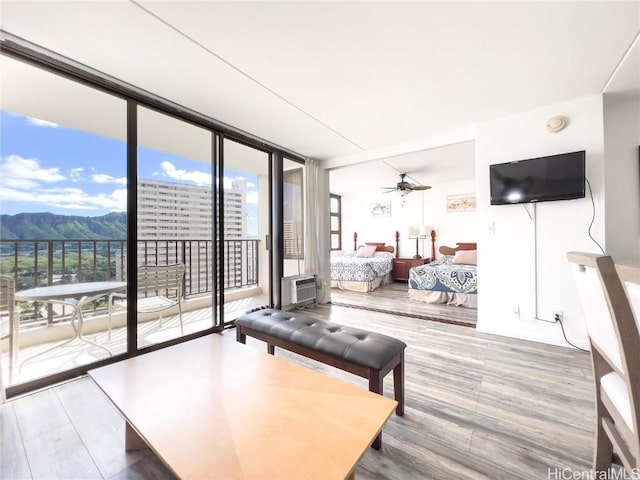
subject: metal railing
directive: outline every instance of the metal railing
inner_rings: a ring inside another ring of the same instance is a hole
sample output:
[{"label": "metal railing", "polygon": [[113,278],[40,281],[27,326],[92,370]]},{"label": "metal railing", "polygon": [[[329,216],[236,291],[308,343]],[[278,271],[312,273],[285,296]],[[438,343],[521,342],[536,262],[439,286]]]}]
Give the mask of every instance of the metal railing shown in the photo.
[{"label": "metal railing", "polygon": [[[60,284],[111,280],[127,282],[127,240],[0,240],[0,274],[14,277],[17,290]],[[185,283],[183,290],[185,298],[205,295],[212,292],[214,283],[213,259],[215,254],[212,240],[181,239],[177,240],[157,240],[147,239],[137,241],[137,265],[146,264],[159,265],[181,262],[186,266]],[[222,261],[217,263],[224,268],[224,291],[259,285],[259,240],[251,239],[233,240],[223,240]],[[46,322],[50,324],[68,318],[65,312],[55,314],[49,304],[46,309],[46,314],[42,314],[40,305],[34,303],[23,305],[20,324]],[[94,310],[102,307],[95,303]]]}]

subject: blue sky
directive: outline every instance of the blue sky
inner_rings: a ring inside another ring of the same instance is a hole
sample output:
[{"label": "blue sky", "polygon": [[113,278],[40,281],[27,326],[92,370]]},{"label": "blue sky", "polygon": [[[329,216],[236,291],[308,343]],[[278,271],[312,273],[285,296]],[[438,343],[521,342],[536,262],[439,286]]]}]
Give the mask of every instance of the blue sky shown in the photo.
[{"label": "blue sky", "polygon": [[[49,212],[64,215],[99,216],[115,211],[125,211],[127,186],[126,171],[126,143],[24,116],[0,111],[0,213],[13,215],[24,212]],[[204,163],[145,148],[139,148],[139,177],[185,184],[209,185],[211,181],[211,170]],[[247,201],[250,213],[257,207],[257,176],[225,168],[225,184],[236,178],[247,180]]]}]

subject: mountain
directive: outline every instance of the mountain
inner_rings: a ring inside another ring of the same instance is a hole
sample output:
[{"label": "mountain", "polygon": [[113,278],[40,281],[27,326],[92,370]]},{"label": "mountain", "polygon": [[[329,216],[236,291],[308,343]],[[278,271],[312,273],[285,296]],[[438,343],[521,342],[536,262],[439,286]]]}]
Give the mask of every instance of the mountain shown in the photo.
[{"label": "mountain", "polygon": [[24,213],[13,215],[0,215],[0,240],[8,240],[26,239],[33,240],[103,240],[107,239],[120,240],[126,240],[127,224],[127,215],[123,212],[114,212],[103,216],[95,217],[71,216],[58,215],[50,213]]}]

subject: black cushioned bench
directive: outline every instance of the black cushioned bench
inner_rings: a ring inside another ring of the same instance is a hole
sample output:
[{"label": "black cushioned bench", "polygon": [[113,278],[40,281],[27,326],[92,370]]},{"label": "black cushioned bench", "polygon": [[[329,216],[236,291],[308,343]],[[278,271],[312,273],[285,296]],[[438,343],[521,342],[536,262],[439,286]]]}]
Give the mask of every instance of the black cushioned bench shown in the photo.
[{"label": "black cushioned bench", "polygon": [[[276,346],[368,379],[370,391],[383,395],[383,379],[392,369],[394,373],[394,392],[397,403],[396,414],[402,416],[404,412],[404,355],[405,343],[389,336],[313,318],[302,313],[281,311],[274,309],[263,309],[244,315],[236,320],[237,342],[245,343],[247,335],[266,342],[268,353],[273,354]],[[381,434],[372,443],[373,448],[381,449]]]}]

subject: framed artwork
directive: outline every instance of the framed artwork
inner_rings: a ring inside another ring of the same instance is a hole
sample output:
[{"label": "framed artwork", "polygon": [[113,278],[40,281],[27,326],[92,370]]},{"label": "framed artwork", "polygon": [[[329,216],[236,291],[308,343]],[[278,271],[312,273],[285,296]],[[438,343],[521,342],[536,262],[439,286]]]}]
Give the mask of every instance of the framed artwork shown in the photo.
[{"label": "framed artwork", "polygon": [[384,203],[372,203],[370,206],[370,212],[372,217],[391,217],[391,202],[386,202]]},{"label": "framed artwork", "polygon": [[472,212],[476,210],[476,197],[475,193],[468,193],[470,194],[465,194],[447,195],[446,200],[446,209],[447,213],[468,212]]}]

